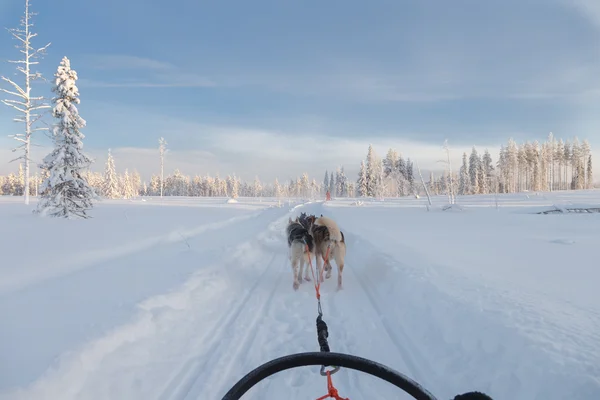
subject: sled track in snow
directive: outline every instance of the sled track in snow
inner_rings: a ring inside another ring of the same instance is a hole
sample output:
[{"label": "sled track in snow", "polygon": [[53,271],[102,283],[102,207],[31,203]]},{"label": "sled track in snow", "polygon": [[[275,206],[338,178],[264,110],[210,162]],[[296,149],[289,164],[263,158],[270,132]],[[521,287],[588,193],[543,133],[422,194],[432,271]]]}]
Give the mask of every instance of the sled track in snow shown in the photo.
[{"label": "sled track in snow", "polygon": [[402,357],[402,359],[409,371],[402,371],[418,382],[425,382],[428,376],[431,379],[433,371],[431,367],[417,364],[414,359],[426,360],[426,357],[419,357],[419,351],[410,349],[418,349],[404,331],[396,329],[388,322],[389,316],[386,316],[379,305],[381,301],[376,293],[370,288],[373,284],[367,273],[359,273],[354,268],[350,268],[353,272],[353,274],[368,300],[371,307],[377,314],[386,333]]},{"label": "sled track in snow", "polygon": [[[279,286],[285,272],[290,272],[285,268],[281,268],[286,262],[285,253],[274,252],[270,258],[265,257],[266,265],[251,287],[212,325],[194,342],[202,344],[203,352],[193,356],[183,363],[180,369],[171,376],[157,399],[162,400],[180,400],[196,398],[212,398],[221,390],[225,379],[235,364],[239,362],[241,353],[245,351],[251,345],[259,331],[256,327],[264,317],[272,303],[272,299]],[[265,245],[260,238],[272,239],[269,234],[273,232],[277,226],[287,219],[287,215],[272,222],[259,238],[258,246]],[[227,263],[235,263],[235,258]]]},{"label": "sled track in snow", "polygon": [[[240,355],[251,346],[259,332],[258,325],[263,319],[273,303],[272,300],[276,291],[280,288],[280,283],[285,271],[281,268],[277,269],[275,281],[270,290],[265,290],[261,300],[250,299],[242,309],[249,311],[245,315],[247,316],[242,323],[236,322],[238,331],[244,331],[242,335],[231,334],[228,339],[221,342],[219,348],[214,350],[209,361],[211,367],[203,383],[209,385],[197,386],[197,388],[202,394],[195,398],[215,398],[220,397],[225,394],[227,388],[223,388],[223,386],[231,374],[234,366],[244,358]],[[270,271],[273,265],[277,266],[281,265],[275,260],[281,260],[281,256],[274,256],[266,270]],[[254,288],[264,286],[264,282],[261,278],[261,283]],[[190,394],[199,394],[197,390],[192,390]],[[200,383],[199,379],[196,383]]]}]

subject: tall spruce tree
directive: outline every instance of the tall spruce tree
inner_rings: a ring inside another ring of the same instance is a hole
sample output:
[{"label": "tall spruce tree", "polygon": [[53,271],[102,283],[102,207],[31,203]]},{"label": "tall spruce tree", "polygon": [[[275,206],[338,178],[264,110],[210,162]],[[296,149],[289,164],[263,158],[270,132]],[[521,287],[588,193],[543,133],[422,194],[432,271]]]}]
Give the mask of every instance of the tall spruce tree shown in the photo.
[{"label": "tall spruce tree", "polygon": [[76,84],[77,78],[77,72],[71,69],[69,58],[64,56],[55,74],[55,84],[52,91],[58,94],[53,100],[54,105],[53,115],[58,121],[53,129],[54,150],[44,158],[41,168],[49,171],[50,175],[43,183],[41,189],[43,194],[38,204],[37,212],[55,217],[70,218],[74,217],[89,218],[87,211],[93,207],[92,199],[95,197],[95,193],[88,183],[82,176],[83,171],[92,163],[92,159],[82,152],[83,146],[82,140],[84,136],[79,130],[85,126],[85,120],[80,117],[76,105],[80,103],[79,94]]}]

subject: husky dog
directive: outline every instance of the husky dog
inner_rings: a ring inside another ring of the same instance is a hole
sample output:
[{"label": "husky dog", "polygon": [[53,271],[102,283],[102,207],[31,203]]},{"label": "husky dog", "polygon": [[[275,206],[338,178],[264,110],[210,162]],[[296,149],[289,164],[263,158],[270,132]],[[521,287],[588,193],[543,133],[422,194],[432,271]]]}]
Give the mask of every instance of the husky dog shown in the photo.
[{"label": "husky dog", "polygon": [[288,245],[290,252],[289,256],[293,272],[293,287],[296,291],[302,281],[302,273],[305,267],[304,280],[310,281],[308,264],[314,251],[314,243],[313,239],[306,228],[298,221],[298,217],[294,222],[290,217],[286,231],[287,233]]},{"label": "husky dog", "polygon": [[[314,240],[315,246],[315,253],[317,264],[317,271],[320,273],[323,267],[326,274],[325,278],[330,278],[332,273],[332,267],[330,263],[332,257],[338,267],[338,290],[342,288],[342,277],[346,252],[346,245],[344,236],[337,224],[334,220],[328,217],[316,217],[313,215],[306,218],[309,224],[308,231]],[[325,266],[321,267],[322,261],[326,261]],[[326,260],[325,259],[329,247],[329,253]]]},{"label": "husky dog", "polygon": [[303,211],[297,219],[302,225],[302,226],[308,230],[310,226],[310,222],[308,219],[309,216],[304,212]]}]

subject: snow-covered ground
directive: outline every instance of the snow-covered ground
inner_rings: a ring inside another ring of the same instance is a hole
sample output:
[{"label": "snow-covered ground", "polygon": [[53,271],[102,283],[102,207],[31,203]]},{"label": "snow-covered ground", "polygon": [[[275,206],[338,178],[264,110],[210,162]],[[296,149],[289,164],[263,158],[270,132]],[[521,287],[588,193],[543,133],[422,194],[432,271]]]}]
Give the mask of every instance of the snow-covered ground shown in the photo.
[{"label": "snow-covered ground", "polygon": [[[458,197],[462,209],[441,210],[445,197],[434,197],[434,207],[427,212],[425,199],[393,199],[366,201],[357,207],[356,198],[304,204],[286,201],[278,208],[274,199],[238,199],[238,203],[227,203],[226,199],[172,198],[141,201],[104,201],[93,210],[93,220],[68,221],[37,218],[18,199],[0,198],[0,250],[0,399],[219,399],[244,374],[270,359],[293,353],[318,350],[315,327],[316,307],[314,287],[309,281],[294,293],[284,231],[287,220],[303,211],[335,217],[345,234],[348,246],[343,291],[335,292],[336,272],[321,288],[324,314],[332,350],[370,358],[410,375],[442,400],[469,390],[484,390],[496,399],[593,400],[600,399],[600,270],[597,265],[600,214],[534,214],[555,205],[581,204],[600,205],[600,192]],[[250,399],[312,399],[326,394],[326,383],[316,367],[285,371],[260,383],[243,397]],[[343,369],[333,377],[340,394],[353,400],[410,398],[388,383],[367,375]]]}]

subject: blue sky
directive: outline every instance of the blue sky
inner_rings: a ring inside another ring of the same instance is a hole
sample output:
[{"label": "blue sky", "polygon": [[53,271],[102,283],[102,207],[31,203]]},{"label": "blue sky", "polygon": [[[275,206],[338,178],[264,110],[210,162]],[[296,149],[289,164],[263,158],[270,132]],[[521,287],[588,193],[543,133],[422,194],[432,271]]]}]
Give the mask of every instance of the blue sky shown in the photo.
[{"label": "blue sky", "polygon": [[[169,143],[168,171],[178,167],[186,174],[236,173],[245,178],[286,179],[306,171],[320,179],[325,171],[343,164],[349,173],[355,173],[371,142],[382,156],[389,146],[418,161],[423,168],[439,168],[443,139],[449,139],[456,162],[472,146],[489,147],[495,160],[499,146],[512,136],[516,140],[544,140],[551,130],[557,137],[589,139],[593,149],[600,148],[600,46],[600,2],[593,0],[453,0],[285,1],[215,1],[181,0],[162,2],[143,0],[116,1],[33,0],[38,46],[53,42],[39,68],[49,80],[63,56],[69,57],[80,78],[81,114],[87,121],[85,147],[97,160],[97,169],[102,169],[109,146],[115,152],[118,169],[136,168],[145,176],[158,171],[157,141],[163,135]],[[0,27],[16,27],[23,11],[24,0],[0,0]],[[8,162],[14,141],[0,135],[0,174],[17,168]],[[1,60],[19,57],[9,33],[0,33]],[[10,122],[13,112],[5,106],[0,107],[0,131],[9,133],[17,127]],[[13,76],[13,65],[1,62],[0,75]],[[36,93],[51,96],[50,85],[35,85]]]}]

